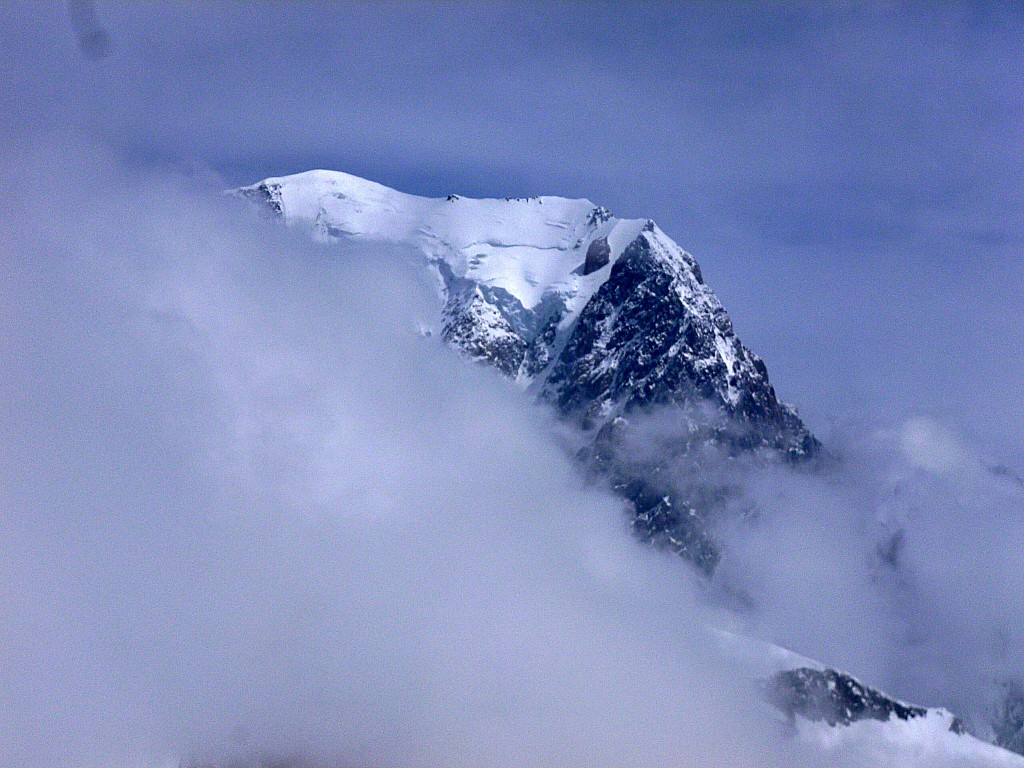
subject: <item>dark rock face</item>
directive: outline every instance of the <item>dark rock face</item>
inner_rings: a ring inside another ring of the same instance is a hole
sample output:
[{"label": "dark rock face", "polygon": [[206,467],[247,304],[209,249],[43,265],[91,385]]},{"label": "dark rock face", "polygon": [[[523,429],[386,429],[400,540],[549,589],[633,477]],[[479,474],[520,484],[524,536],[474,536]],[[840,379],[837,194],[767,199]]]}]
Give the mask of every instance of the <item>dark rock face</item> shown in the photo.
[{"label": "dark rock face", "polygon": [[736,339],[728,315],[700,279],[695,262],[684,253],[666,254],[644,233],[628,246],[612,268],[611,275],[583,309],[562,352],[549,373],[541,393],[565,415],[579,417],[586,425],[605,420],[607,416],[667,405],[684,405],[699,401],[711,404],[730,418],[721,435],[741,450],[763,447],[798,456],[813,453],[819,445],[792,410],[778,401],[763,362]]},{"label": "dark rock face", "polygon": [[446,301],[442,313],[442,337],[450,344],[474,359],[491,365],[513,380],[521,375],[533,377],[549,364],[561,313],[556,302],[542,302],[540,306],[527,310],[515,296],[503,289],[484,285],[455,276],[445,262],[438,262],[437,267],[445,283]]},{"label": "dark rock face", "polygon": [[518,372],[527,352],[527,344],[515,331],[513,327],[492,304],[488,302],[476,286],[463,286],[459,291],[450,291],[443,313],[442,337],[445,341],[459,349],[472,358],[489,362],[505,375],[514,378]]},{"label": "dark rock face", "polygon": [[[831,726],[848,725],[858,720],[869,719],[887,721],[893,716],[905,720],[927,716],[927,709],[902,703],[858,681],[849,675],[829,669],[820,670],[803,667],[778,673],[765,685],[765,694],[769,701],[791,719],[798,715],[812,721],[824,721]],[[955,719],[950,729],[958,733],[963,731],[959,721]]]},{"label": "dark rock face", "polygon": [[244,197],[269,210],[272,214],[280,216],[283,212],[281,196],[281,189],[279,184],[274,184],[264,181],[253,187],[244,187],[237,191]]},{"label": "dark rock face", "polygon": [[588,215],[585,223],[589,226],[595,226],[610,220],[613,216],[611,212],[606,208],[602,206],[596,206]]},{"label": "dark rock face", "polygon": [[556,341],[559,322],[562,318],[562,314],[557,307],[552,307],[547,315],[542,314],[537,324],[537,329],[527,348],[521,369],[521,373],[531,379],[539,375],[551,362],[553,349]]},{"label": "dark rock face", "polygon": [[632,529],[638,537],[657,546],[667,548],[690,562],[706,575],[712,574],[722,555],[711,533],[706,517],[698,508],[687,503],[670,491],[663,493],[649,480],[641,475],[631,476],[625,473],[617,473],[617,480],[611,486],[632,504],[634,513]]},{"label": "dark rock face", "polygon": [[582,273],[584,275],[588,275],[607,265],[610,260],[611,250],[607,238],[601,237],[592,241],[589,246],[587,251]]}]

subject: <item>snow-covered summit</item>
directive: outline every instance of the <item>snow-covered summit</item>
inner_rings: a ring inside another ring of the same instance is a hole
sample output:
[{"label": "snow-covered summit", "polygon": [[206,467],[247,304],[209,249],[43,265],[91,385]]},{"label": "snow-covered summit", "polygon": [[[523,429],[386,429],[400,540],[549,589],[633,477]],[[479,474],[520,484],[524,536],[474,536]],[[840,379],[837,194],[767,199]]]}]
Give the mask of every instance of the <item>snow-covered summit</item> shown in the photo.
[{"label": "snow-covered summit", "polygon": [[[526,310],[535,310],[541,303],[556,301],[570,314],[575,314],[607,276],[611,263],[639,233],[647,222],[640,220],[619,220],[588,200],[551,197],[472,199],[450,194],[447,198],[427,198],[406,194],[368,180],[338,171],[315,170],[284,177],[270,178],[237,192],[262,201],[290,222],[312,225],[316,237],[325,240],[355,238],[412,244],[434,263],[445,263],[453,277],[510,293]],[[608,263],[584,275],[588,251],[594,242],[608,241]]]},{"label": "snow-covered summit", "polygon": [[521,382],[528,383],[544,370],[580,312],[611,275],[614,265],[631,244],[643,236],[675,274],[675,295],[693,315],[709,319],[715,336],[710,363],[721,365],[727,373],[721,395],[734,406],[740,396],[733,377],[742,354],[719,301],[703,283],[697,263],[648,219],[620,219],[588,200],[553,197],[474,199],[451,195],[445,198],[427,198],[406,194],[368,180],[337,171],[315,170],[284,177],[270,178],[236,192],[264,203],[288,222],[310,226],[316,238],[328,241],[351,238],[413,245],[435,267],[447,303],[444,333],[453,343],[474,357],[484,358]]},{"label": "snow-covered summit", "polygon": [[670,547],[709,571],[717,561],[716,550],[701,527],[704,514],[663,486],[657,467],[626,465],[614,457],[632,415],[658,407],[681,407],[697,420],[681,431],[678,452],[698,443],[714,443],[731,452],[767,449],[798,459],[815,453],[817,442],[790,407],[777,400],[764,363],[738,340],[724,307],[704,281],[698,263],[649,219],[620,219],[588,200],[556,197],[473,199],[452,195],[436,199],[412,196],[342,172],[318,170],[260,181],[235,193],[263,204],[292,225],[309,227],[314,237],[329,242],[371,241],[411,247],[436,275],[442,310],[440,336],[467,356],[488,363],[597,436],[593,444],[602,468],[635,509],[638,530],[645,538],[662,538]]}]

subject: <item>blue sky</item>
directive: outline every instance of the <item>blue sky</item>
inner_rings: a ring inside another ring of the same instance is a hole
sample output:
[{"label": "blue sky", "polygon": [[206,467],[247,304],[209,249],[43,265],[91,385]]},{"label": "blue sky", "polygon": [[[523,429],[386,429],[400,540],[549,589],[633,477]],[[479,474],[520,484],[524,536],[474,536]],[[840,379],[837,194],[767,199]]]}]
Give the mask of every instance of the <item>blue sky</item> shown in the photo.
[{"label": "blue sky", "polygon": [[17,141],[68,129],[106,145],[131,162],[213,170],[226,185],[318,167],[343,169],[414,193],[488,196],[547,194],[587,197],[624,216],[650,216],[699,259],[746,343],[766,359],[778,389],[823,434],[854,419],[882,423],[924,413],[986,443],[996,459],[1024,468],[1021,403],[1024,215],[1024,8],[1018,3],[473,3],[224,3],[98,3],[94,15],[110,37],[109,55],[89,58],[77,46],[68,4],[6,4],[0,11],[0,131]]}]

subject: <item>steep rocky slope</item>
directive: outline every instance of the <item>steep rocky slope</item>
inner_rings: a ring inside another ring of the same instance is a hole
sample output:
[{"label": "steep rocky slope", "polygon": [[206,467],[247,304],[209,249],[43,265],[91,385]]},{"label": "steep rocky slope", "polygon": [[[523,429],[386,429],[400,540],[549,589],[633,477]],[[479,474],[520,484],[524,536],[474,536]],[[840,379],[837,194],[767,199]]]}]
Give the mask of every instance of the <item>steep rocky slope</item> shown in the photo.
[{"label": "steep rocky slope", "polygon": [[[487,363],[534,392],[589,436],[581,456],[591,471],[611,484],[633,506],[635,530],[644,538],[666,545],[710,574],[720,556],[709,527],[723,491],[664,471],[665,467],[710,446],[727,454],[761,452],[797,462],[817,455],[820,445],[792,409],[777,398],[763,361],[741,343],[722,304],[704,281],[697,262],[649,219],[622,220],[589,201],[550,197],[475,200],[452,195],[442,199],[416,197],[340,172],[315,171],[269,180],[236,191],[295,225],[309,227],[316,238],[328,241],[355,239],[388,242],[416,248],[436,277],[442,304],[440,336],[469,357]],[[638,459],[627,452],[633,418],[667,407],[682,419],[657,459]]]}]

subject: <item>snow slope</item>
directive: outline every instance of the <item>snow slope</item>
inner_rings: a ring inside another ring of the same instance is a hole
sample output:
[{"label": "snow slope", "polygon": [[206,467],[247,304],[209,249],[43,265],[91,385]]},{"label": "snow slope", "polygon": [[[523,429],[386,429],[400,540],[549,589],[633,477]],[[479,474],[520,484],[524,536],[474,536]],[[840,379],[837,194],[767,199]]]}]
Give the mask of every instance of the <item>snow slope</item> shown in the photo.
[{"label": "snow slope", "polygon": [[478,200],[456,196],[434,199],[405,194],[368,180],[337,171],[315,170],[286,177],[270,178],[239,192],[266,201],[289,222],[311,225],[316,236],[324,241],[353,238],[415,245],[432,263],[444,262],[456,277],[508,292],[527,310],[535,310],[545,299],[556,298],[572,314],[576,313],[604,280],[611,265],[585,276],[581,271],[590,243],[602,237],[607,238],[614,257],[638,235],[645,221],[616,219],[589,201],[547,197]]}]

